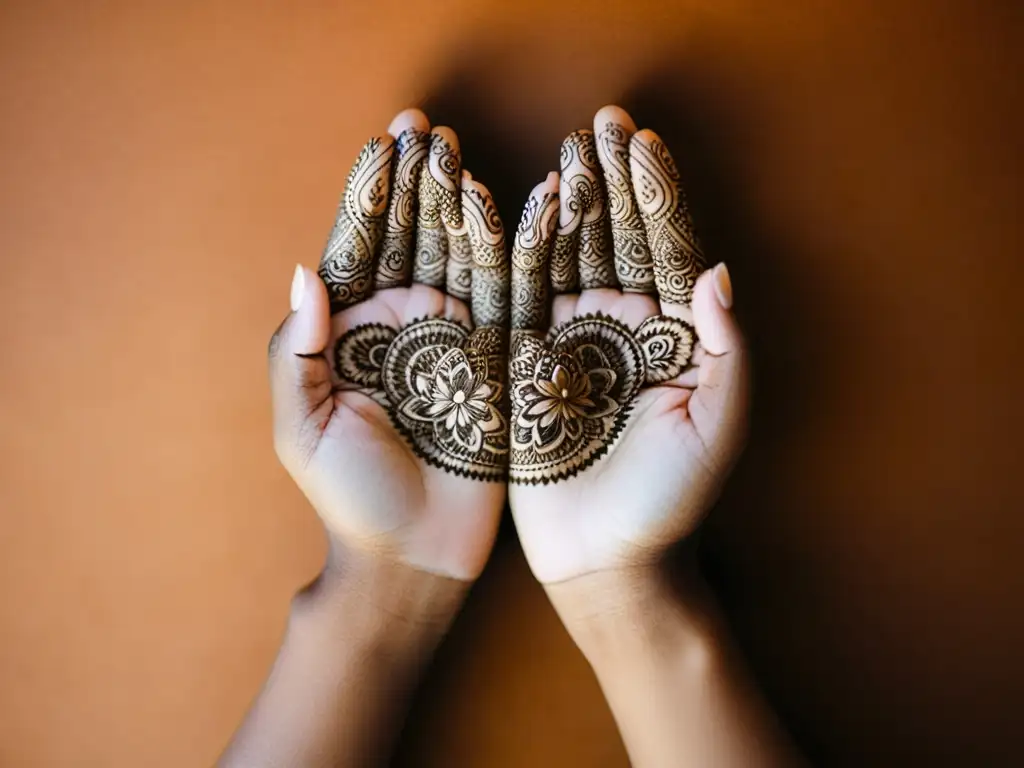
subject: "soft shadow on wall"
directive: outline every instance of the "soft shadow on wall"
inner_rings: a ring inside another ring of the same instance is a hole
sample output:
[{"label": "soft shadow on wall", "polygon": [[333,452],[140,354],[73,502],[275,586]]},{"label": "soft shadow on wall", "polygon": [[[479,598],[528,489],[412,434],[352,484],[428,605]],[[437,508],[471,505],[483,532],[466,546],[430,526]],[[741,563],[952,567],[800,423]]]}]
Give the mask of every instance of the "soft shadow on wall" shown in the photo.
[{"label": "soft shadow on wall", "polygon": [[[497,99],[495,82],[483,72],[498,70],[483,63],[495,60],[481,50],[470,54],[447,71],[423,106],[433,123],[455,126],[460,139],[464,166],[491,190],[503,221],[509,248],[527,195],[549,170],[556,170],[561,140],[575,128],[592,127],[593,113],[607,102],[619,103],[631,113],[641,127],[652,127],[666,140],[681,168],[694,215],[709,262],[727,261],[740,299],[738,311],[749,336],[757,375],[755,418],[750,447],[729,488],[740,489],[725,496],[715,514],[737,530],[751,512],[773,519],[789,502],[780,493],[765,493],[770,471],[757,468],[786,430],[798,429],[805,414],[794,392],[793,377],[800,376],[802,389],[816,390],[825,384],[825,375],[809,365],[794,367],[808,341],[806,331],[815,312],[811,298],[784,270],[785,260],[776,257],[786,247],[761,230],[744,208],[745,196],[730,163],[734,141],[742,140],[737,116],[728,114],[728,98],[707,71],[707,58],[682,59],[678,56],[650,69],[621,94],[600,94],[590,103],[551,103],[541,94],[535,104]],[[786,655],[756,653],[761,627],[745,625],[742,619],[736,623],[741,643],[776,710],[813,760],[818,757],[813,724],[806,722],[795,695],[799,690],[785,666]],[[729,547],[711,530],[705,538],[704,564],[731,618],[743,611],[744,587],[732,575]],[[784,619],[770,630],[777,639],[799,632],[800,608],[790,602]],[[518,548],[510,516],[505,514],[496,551]],[[804,576],[786,572],[785,563],[773,563],[779,575],[773,581],[774,591],[788,595],[791,581]],[[456,625],[450,644],[467,650],[472,629],[463,622]],[[466,611],[473,615],[480,592],[489,592],[486,572]],[[432,678],[448,673],[443,667],[430,673]],[[414,731],[405,741],[424,737]],[[426,692],[440,683],[427,682]],[[777,526],[775,535],[786,536]]]},{"label": "soft shadow on wall", "polygon": [[[754,410],[749,446],[703,532],[703,561],[747,658],[777,711],[815,764],[989,764],[1006,756],[1015,737],[1009,713],[1022,677],[1014,662],[1007,567],[985,553],[1006,551],[981,538],[988,526],[1005,526],[1010,517],[990,502],[969,507],[957,494],[977,495],[998,446],[977,446],[968,416],[929,430],[922,414],[945,407],[918,374],[950,365],[940,335],[953,327],[924,297],[948,289],[957,270],[956,250],[934,225],[934,217],[956,218],[956,206],[939,200],[934,208],[907,206],[908,195],[932,200],[930,177],[967,181],[944,148],[949,139],[989,129],[983,118],[944,131],[942,101],[928,90],[914,95],[905,87],[950,58],[943,48],[921,48],[904,72],[894,51],[904,22],[894,17],[891,40],[873,26],[863,41],[837,28],[845,49],[835,54],[814,36],[804,50],[768,48],[741,62],[723,48],[683,46],[627,83],[611,76],[614,65],[596,61],[572,87],[567,76],[553,84],[518,66],[541,57],[520,40],[514,48],[484,39],[445,72],[424,105],[435,123],[450,123],[459,131],[466,166],[491,189],[510,237],[529,189],[556,166],[560,141],[608,102],[619,102],[664,137],[680,165],[708,260],[728,262],[754,363]],[[982,398],[998,372],[983,370],[960,386],[971,413],[988,418],[995,409]],[[916,280],[899,305],[892,302],[893,283],[859,279],[883,249],[891,277]],[[891,52],[892,83],[878,82],[856,54]],[[964,295],[977,314],[973,326],[1006,321],[1004,311],[981,303],[976,292]],[[470,602],[503,598],[487,575]],[[936,479],[927,460],[965,469],[956,477]],[[1019,498],[1019,493],[995,478],[987,498]],[[507,516],[496,555],[517,549]],[[996,189],[997,177],[972,176],[979,189]],[[903,335],[876,355],[895,322]],[[962,227],[981,238],[985,222],[976,217]],[[855,119],[863,112],[886,118],[867,128]],[[985,253],[990,270],[1006,270],[997,253]],[[946,561],[975,568],[954,576]],[[453,641],[477,630],[457,624]],[[945,484],[954,492],[941,496],[932,489]],[[963,143],[965,157],[982,156]],[[881,357],[888,370],[870,368]],[[828,71],[808,72],[816,61]]]}]

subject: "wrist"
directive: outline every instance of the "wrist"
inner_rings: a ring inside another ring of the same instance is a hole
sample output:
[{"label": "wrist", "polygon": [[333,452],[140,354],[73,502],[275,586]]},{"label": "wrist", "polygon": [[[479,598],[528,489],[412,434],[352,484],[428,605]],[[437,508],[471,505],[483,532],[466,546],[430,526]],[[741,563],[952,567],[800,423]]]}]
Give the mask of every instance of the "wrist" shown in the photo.
[{"label": "wrist", "polygon": [[639,647],[656,649],[663,645],[673,648],[688,647],[703,655],[713,650],[716,640],[713,602],[706,586],[695,573],[682,580],[671,580],[663,565],[648,565],[593,572],[564,582],[545,585],[545,589],[568,632],[592,665],[597,666],[605,659],[632,652]]},{"label": "wrist", "polygon": [[424,649],[430,649],[440,641],[458,612],[470,587],[468,583],[414,568],[403,563],[332,542],[325,567],[318,577],[295,596],[292,603],[291,624],[296,627],[307,627],[318,633],[343,633],[346,638],[369,645],[380,646],[391,654],[418,653]]}]

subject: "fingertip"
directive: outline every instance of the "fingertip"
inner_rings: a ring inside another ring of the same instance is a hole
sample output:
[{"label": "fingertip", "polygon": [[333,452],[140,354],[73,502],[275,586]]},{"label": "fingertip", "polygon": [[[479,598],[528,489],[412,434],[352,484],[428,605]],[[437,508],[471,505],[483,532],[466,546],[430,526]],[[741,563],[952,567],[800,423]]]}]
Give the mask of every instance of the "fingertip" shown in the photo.
[{"label": "fingertip", "polygon": [[292,319],[293,329],[288,335],[292,353],[307,355],[320,353],[326,348],[330,332],[330,303],[326,285],[317,273],[305,266],[298,265],[293,279],[292,294],[293,315]]},{"label": "fingertip", "polygon": [[462,174],[461,187],[464,192],[472,190],[484,197],[491,197],[490,192],[486,186],[473,178],[470,172],[463,170]]},{"label": "fingertip", "polygon": [[423,132],[428,132],[430,128],[429,120],[424,112],[416,108],[409,108],[401,112],[393,119],[388,128],[388,133],[393,137],[398,138],[405,130],[413,129]]},{"label": "fingertip", "polygon": [[460,151],[460,145],[458,137],[455,131],[451,128],[447,126],[435,126],[431,131],[432,135],[448,143],[454,152]]},{"label": "fingertip", "polygon": [[560,176],[558,172],[551,171],[542,182],[538,183],[531,191],[530,196],[538,198],[542,198],[546,195],[557,194],[558,192]]},{"label": "fingertip", "polygon": [[642,129],[633,134],[630,140],[631,142],[641,144],[649,146],[661,140],[657,133],[650,129]]},{"label": "fingertip", "polygon": [[599,131],[601,127],[609,123],[613,123],[621,126],[628,132],[635,132],[637,127],[630,115],[623,109],[616,105],[608,105],[603,107],[595,114],[594,121],[595,131]]},{"label": "fingertip", "polygon": [[[694,289],[692,307],[695,327],[702,346],[710,355],[721,355],[739,350],[742,344],[742,337],[732,309],[732,294],[727,269],[724,264],[719,264],[715,268],[705,271],[698,279]],[[727,287],[726,300],[722,297],[723,289],[723,281]]]}]

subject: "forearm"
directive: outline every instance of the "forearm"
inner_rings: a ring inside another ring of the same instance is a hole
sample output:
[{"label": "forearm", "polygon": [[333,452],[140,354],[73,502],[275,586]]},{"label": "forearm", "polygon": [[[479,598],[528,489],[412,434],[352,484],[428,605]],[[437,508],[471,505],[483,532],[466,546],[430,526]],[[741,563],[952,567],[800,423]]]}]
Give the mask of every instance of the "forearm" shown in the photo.
[{"label": "forearm", "polygon": [[547,591],[571,635],[590,662],[613,712],[632,762],[638,768],[693,766],[702,768],[780,766],[800,764],[796,754],[744,670],[709,596],[698,584],[681,600],[654,570],[644,569],[593,574],[547,587]]},{"label": "forearm", "polygon": [[393,563],[383,563],[363,555],[335,557],[317,581],[294,599],[284,643],[264,688],[219,764],[223,766],[365,766],[385,763],[398,730],[410,695],[424,663],[429,659],[462,602],[469,585]]}]

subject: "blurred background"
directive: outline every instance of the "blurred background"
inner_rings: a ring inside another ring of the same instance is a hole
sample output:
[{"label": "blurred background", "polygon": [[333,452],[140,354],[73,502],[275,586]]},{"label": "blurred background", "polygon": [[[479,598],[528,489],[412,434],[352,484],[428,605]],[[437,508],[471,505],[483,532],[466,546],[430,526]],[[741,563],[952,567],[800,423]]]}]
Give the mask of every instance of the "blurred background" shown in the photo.
[{"label": "blurred background", "polygon": [[[507,227],[513,228],[527,190],[557,164],[559,141],[607,102],[620,102],[667,139],[684,172],[706,253],[729,264],[756,361],[756,413],[751,446],[704,534],[706,562],[754,672],[784,721],[816,764],[839,766],[1001,766],[1019,763],[1024,694],[1024,461],[1022,269],[1024,5],[996,0],[598,1],[274,2],[4,2],[0,10],[0,760],[3,766],[201,766],[213,762],[264,678],[282,635],[291,594],[318,571],[325,548],[318,522],[272,454],[265,344],[286,310],[294,262],[317,263],[349,165],[366,136],[384,131],[394,112],[417,103],[460,132],[466,166],[494,190]],[[596,685],[528,571],[507,524],[494,556],[416,701],[396,763],[411,766],[624,766],[625,754]]]}]

